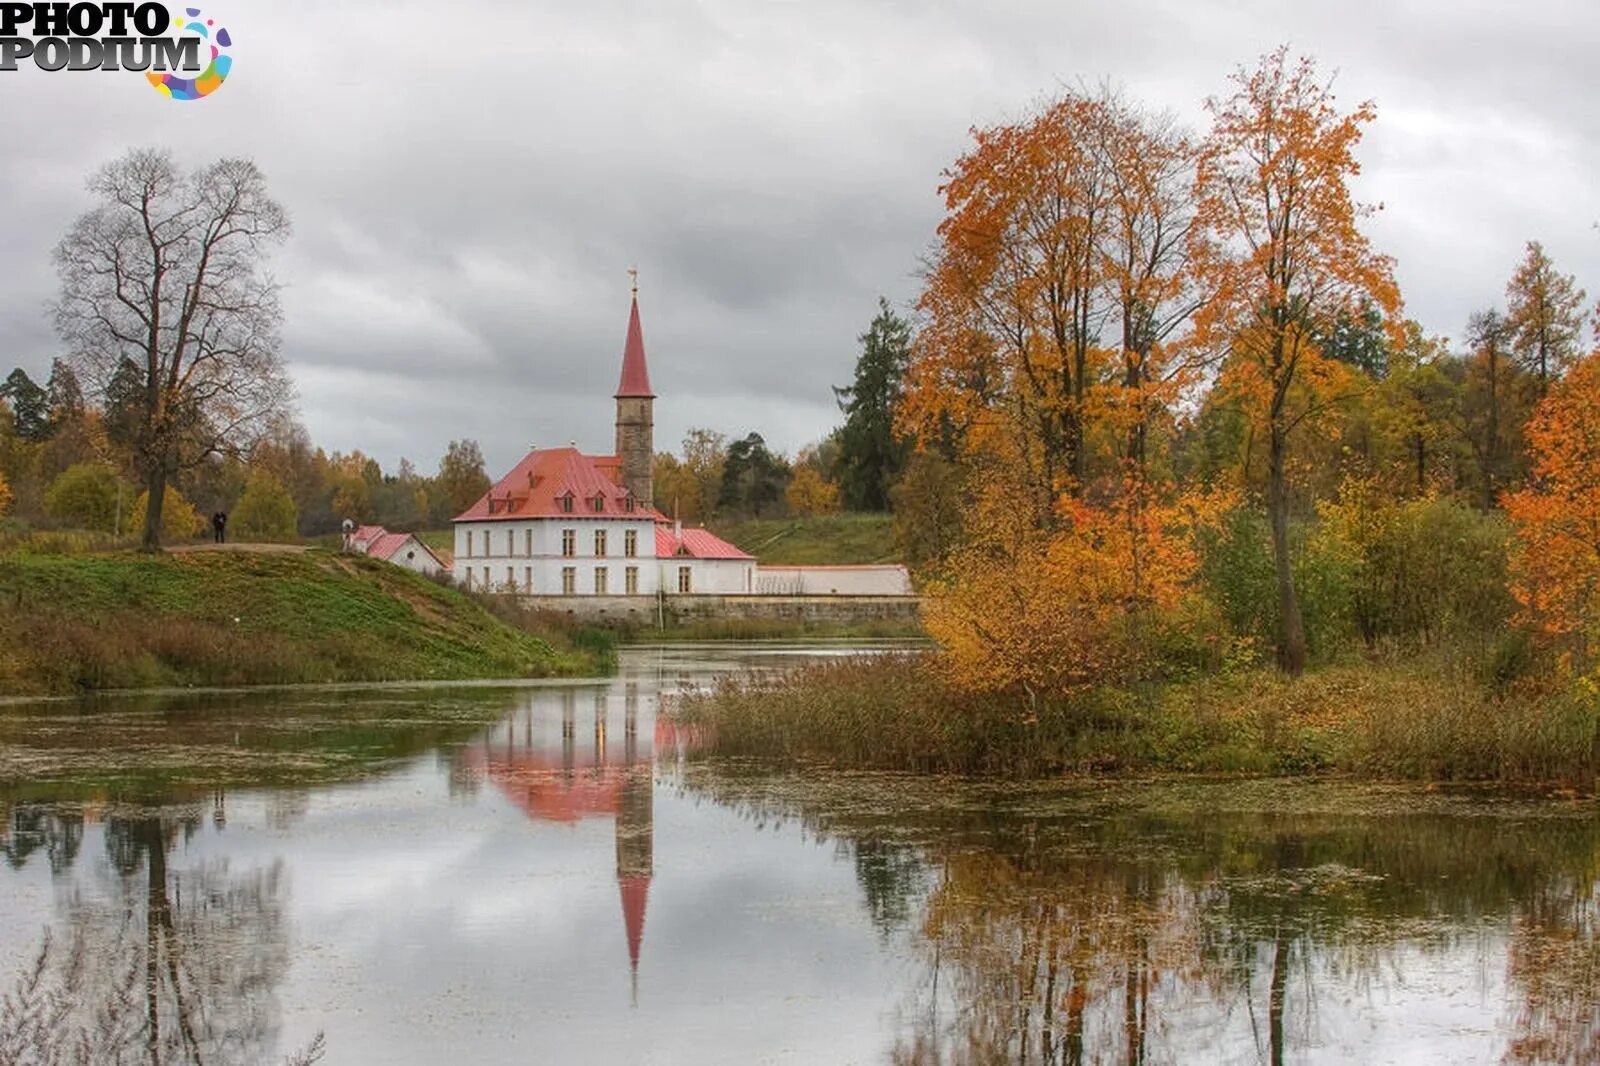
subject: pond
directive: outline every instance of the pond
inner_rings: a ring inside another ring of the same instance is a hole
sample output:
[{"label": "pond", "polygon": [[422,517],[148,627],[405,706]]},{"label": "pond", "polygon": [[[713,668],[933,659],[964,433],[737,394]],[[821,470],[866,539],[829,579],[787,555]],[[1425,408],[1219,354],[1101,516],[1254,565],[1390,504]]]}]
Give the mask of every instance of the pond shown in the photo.
[{"label": "pond", "polygon": [[0,1062],[278,1063],[322,1056],[325,1063],[756,1063],[1579,1062],[1600,1060],[1600,820],[1592,801],[1321,782],[1159,779],[1014,785],[753,767],[691,757],[693,740],[657,713],[662,698],[731,670],[770,668],[851,648],[686,645],[626,650],[618,677],[588,682],[335,688],[111,697],[0,708]]}]

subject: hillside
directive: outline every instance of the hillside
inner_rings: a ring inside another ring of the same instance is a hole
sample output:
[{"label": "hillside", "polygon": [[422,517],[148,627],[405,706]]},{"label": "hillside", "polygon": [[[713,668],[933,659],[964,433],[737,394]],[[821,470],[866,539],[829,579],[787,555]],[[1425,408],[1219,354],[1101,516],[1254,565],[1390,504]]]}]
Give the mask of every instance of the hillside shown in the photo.
[{"label": "hillside", "polygon": [[0,557],[0,695],[53,694],[98,689],[161,686],[577,675],[599,672],[599,661],[556,634],[538,636],[507,625],[463,594],[386,563],[313,550],[301,553],[198,552],[151,557],[130,553],[55,555],[18,553]]},{"label": "hillside", "polygon": [[838,565],[895,562],[899,561],[893,537],[891,516],[884,514],[839,514],[799,518],[720,520],[709,523],[709,528],[719,536],[756,556],[760,563],[770,565]]}]

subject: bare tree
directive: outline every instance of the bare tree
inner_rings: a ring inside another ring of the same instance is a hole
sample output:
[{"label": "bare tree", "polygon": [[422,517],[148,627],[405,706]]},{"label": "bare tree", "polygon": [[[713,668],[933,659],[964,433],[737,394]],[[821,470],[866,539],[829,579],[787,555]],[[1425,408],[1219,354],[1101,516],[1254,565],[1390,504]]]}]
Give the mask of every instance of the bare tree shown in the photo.
[{"label": "bare tree", "polygon": [[290,226],[283,208],[268,196],[263,175],[249,159],[222,159],[185,173],[166,150],[137,149],[102,168],[87,183],[99,204],[76,220],[54,253],[62,290],[54,311],[58,331],[69,346],[76,369],[108,408],[108,427],[119,429],[149,493],[142,542],[145,550],[159,551],[162,503],[168,484],[179,472],[216,454],[244,452],[286,406],[292,392],[277,353],[279,315],[278,286],[264,268],[264,252],[287,235]]}]

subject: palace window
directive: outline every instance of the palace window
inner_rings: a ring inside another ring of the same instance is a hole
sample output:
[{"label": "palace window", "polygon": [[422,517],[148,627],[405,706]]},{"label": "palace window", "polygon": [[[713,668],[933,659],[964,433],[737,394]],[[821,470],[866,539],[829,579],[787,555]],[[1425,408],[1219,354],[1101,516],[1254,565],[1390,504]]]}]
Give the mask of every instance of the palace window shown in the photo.
[{"label": "palace window", "polygon": [[684,594],[690,593],[692,589],[691,567],[687,566],[680,566],[678,569],[678,592]]},{"label": "palace window", "polygon": [[576,591],[576,567],[562,567],[562,595],[574,595]]},{"label": "palace window", "polygon": [[509,591],[515,593],[517,588],[514,576],[514,570],[512,566],[507,566],[506,571],[506,580]]},{"label": "palace window", "polygon": [[572,529],[564,529],[562,532],[562,549],[561,553],[563,557],[574,557],[576,554],[576,532]]},{"label": "palace window", "polygon": [[637,556],[638,534],[637,530],[630,529],[625,531],[624,538],[624,552],[625,556],[631,558]]},{"label": "palace window", "polygon": [[531,595],[534,591],[532,573],[532,567],[525,567],[524,574],[524,591]]},{"label": "palace window", "polygon": [[473,542],[474,536],[473,532],[469,530],[466,534],[466,548],[465,555],[470,558],[473,554]]},{"label": "palace window", "polygon": [[514,549],[514,530],[508,529],[506,532],[506,552],[507,556],[511,556],[515,554]]},{"label": "palace window", "polygon": [[607,532],[603,529],[594,531],[594,555],[598,557],[603,557],[607,555]]},{"label": "palace window", "polygon": [[525,530],[525,556],[531,557],[533,553],[533,532],[531,527]]},{"label": "palace window", "polygon": [[594,593],[597,595],[605,595],[607,592],[608,580],[608,570],[604,567],[597,567],[594,572]]},{"label": "palace window", "polygon": [[563,513],[572,513],[574,508],[574,496],[569,492],[558,498],[559,508]]},{"label": "palace window", "polygon": [[598,494],[592,499],[593,510],[598,513],[604,510],[605,499],[603,494]]},{"label": "palace window", "polygon": [[625,592],[629,595],[638,595],[638,580],[639,568],[636,566],[627,566],[625,569]]},{"label": "palace window", "polygon": [[630,495],[625,497],[623,505],[625,512],[632,513],[635,509],[635,499]]}]

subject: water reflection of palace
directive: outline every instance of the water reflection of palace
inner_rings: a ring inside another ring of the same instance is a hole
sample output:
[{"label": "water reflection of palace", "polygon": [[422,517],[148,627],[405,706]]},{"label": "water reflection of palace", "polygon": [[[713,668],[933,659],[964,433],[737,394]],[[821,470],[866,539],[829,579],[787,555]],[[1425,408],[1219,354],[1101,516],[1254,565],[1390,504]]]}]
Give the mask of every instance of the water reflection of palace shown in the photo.
[{"label": "water reflection of palace", "polygon": [[[641,948],[653,868],[653,759],[660,729],[669,728],[649,712],[641,720],[639,686],[631,681],[624,686],[618,723],[614,690],[607,687],[539,692],[529,705],[511,714],[462,753],[468,767],[482,773],[531,819],[572,824],[590,817],[610,817],[614,820],[616,873],[635,999]],[[662,744],[671,747],[670,736]]]}]

